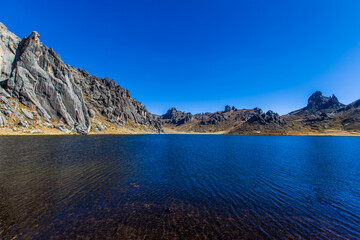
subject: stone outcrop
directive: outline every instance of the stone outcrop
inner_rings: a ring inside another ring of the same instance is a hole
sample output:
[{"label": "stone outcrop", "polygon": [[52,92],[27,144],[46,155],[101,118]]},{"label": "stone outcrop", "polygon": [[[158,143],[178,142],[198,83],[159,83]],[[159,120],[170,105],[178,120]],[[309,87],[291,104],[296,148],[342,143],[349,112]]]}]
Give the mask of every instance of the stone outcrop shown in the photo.
[{"label": "stone outcrop", "polygon": [[32,113],[26,110],[18,113],[29,119],[34,112],[49,122],[51,119],[63,122],[74,132],[86,134],[90,131],[92,122],[101,118],[117,126],[141,126],[155,132],[162,132],[162,127],[160,122],[153,119],[151,115],[141,103],[132,99],[129,91],[122,88],[107,78],[101,78],[88,74],[85,70],[77,69],[65,64],[55,52],[41,43],[38,32],[34,32],[28,37],[21,40],[9,31],[4,25],[0,23],[0,79],[1,85],[4,89],[0,89],[2,98],[11,97],[18,100],[22,104],[33,111]]},{"label": "stone outcrop", "polygon": [[279,114],[276,113],[270,110],[265,113],[262,112],[260,108],[260,111],[259,111],[248,120],[247,119],[246,123],[251,124],[258,124],[265,125],[271,123],[283,124],[285,122],[280,118]]},{"label": "stone outcrop", "polygon": [[17,49],[21,39],[14,34],[12,33],[0,22],[0,82],[8,80],[11,74],[12,69],[12,65],[14,61]]},{"label": "stone outcrop", "polygon": [[166,125],[166,123],[170,124],[179,125],[184,124],[193,120],[194,119],[192,114],[191,113],[187,113],[180,111],[173,107],[174,108],[169,109],[165,114],[161,116],[161,118]]},{"label": "stone outcrop", "polygon": [[246,123],[247,126],[253,126],[273,124],[281,126],[284,122],[279,115],[271,111],[264,113],[260,108],[248,109],[242,109],[238,110],[236,107],[225,106],[225,111],[220,111],[212,113],[207,112],[205,113],[199,113],[194,115],[180,111],[175,108],[169,109],[166,114],[158,117],[161,120],[165,127],[182,132],[208,132],[227,131]]},{"label": "stone outcrop", "polygon": [[106,120],[119,126],[123,126],[129,123],[137,125],[142,125],[151,130],[157,132],[162,132],[162,127],[160,122],[154,119],[143,104],[132,98],[129,91],[116,84],[114,80],[109,80],[109,78],[100,78],[96,76],[90,75],[87,71],[71,67],[71,71],[75,84],[80,87],[88,103],[90,116],[97,114],[104,116]]},{"label": "stone outcrop", "polygon": [[224,112],[231,112],[231,108],[228,104],[227,106],[226,104]]},{"label": "stone outcrop", "polygon": [[337,111],[345,106],[344,104],[340,103],[335,95],[328,97],[323,96],[321,92],[317,91],[311,95],[308,100],[307,106],[303,108],[296,111],[289,113],[293,115],[310,114],[329,113],[333,113]]},{"label": "stone outcrop", "polygon": [[86,105],[80,88],[74,84],[73,77],[69,68],[53,50],[48,48],[41,43],[37,32],[33,32],[29,37],[22,40],[18,47],[10,78],[6,81],[6,90],[14,97],[20,100],[20,102],[39,113],[43,118],[48,119],[52,118],[63,121],[73,129],[78,132],[83,133],[87,133],[91,124]]}]

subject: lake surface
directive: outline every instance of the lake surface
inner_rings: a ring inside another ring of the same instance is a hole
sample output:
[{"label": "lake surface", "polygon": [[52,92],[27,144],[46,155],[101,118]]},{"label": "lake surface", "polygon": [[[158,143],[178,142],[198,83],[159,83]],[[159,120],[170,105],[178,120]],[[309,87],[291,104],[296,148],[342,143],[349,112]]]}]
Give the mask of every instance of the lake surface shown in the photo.
[{"label": "lake surface", "polygon": [[0,239],[9,239],[202,239],[360,239],[360,138],[352,137],[251,136],[179,135],[139,135],[135,136],[46,136],[0,137]]}]

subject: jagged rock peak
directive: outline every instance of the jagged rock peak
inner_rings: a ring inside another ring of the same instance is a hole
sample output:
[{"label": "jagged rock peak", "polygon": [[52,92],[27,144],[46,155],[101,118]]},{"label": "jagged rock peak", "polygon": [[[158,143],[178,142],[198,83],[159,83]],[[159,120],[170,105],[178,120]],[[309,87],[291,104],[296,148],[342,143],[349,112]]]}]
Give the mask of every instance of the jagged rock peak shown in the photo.
[{"label": "jagged rock peak", "polygon": [[0,82],[8,79],[10,76],[12,69],[12,65],[15,57],[16,51],[21,40],[21,39],[14,34],[9,31],[1,22],[0,25]]},{"label": "jagged rock peak", "polygon": [[75,131],[82,133],[86,133],[89,131],[91,122],[88,113],[88,109],[85,102],[80,88],[75,85],[70,70],[52,50],[50,50],[40,42],[39,35],[37,32],[32,32],[29,37],[23,39],[17,49],[10,78],[7,80],[6,89],[11,95],[28,107],[37,111],[39,115],[46,119],[51,118],[64,121],[67,124]]},{"label": "jagged rock peak", "polygon": [[180,115],[186,114],[187,113],[178,110],[174,107],[171,108],[163,115],[162,116],[163,119],[171,119]]},{"label": "jagged rock peak", "polygon": [[255,123],[259,124],[264,125],[271,123],[283,124],[283,122],[278,113],[276,113],[270,110],[265,113],[263,113],[261,109],[256,108],[254,110],[256,109],[256,114],[251,117],[247,122],[248,123]]},{"label": "jagged rock peak", "polygon": [[160,116],[162,117],[160,118],[164,120],[164,123],[170,123],[178,125],[186,123],[193,120],[193,116],[191,113],[187,113],[180,111],[178,111],[175,107],[171,107],[164,115]]},{"label": "jagged rock peak", "polygon": [[255,113],[256,112],[258,114],[262,114],[263,113],[262,109],[261,109],[257,107],[256,107],[253,109]]},{"label": "jagged rock peak", "polygon": [[312,109],[312,108],[316,108],[321,105],[328,101],[330,99],[328,98],[323,96],[321,91],[317,91],[311,95],[308,99],[308,101],[307,108]]},{"label": "jagged rock peak", "polygon": [[231,112],[231,107],[228,105],[226,105],[225,108],[225,112]]},{"label": "jagged rock peak", "polygon": [[337,110],[342,107],[345,106],[339,102],[337,98],[334,94],[330,97],[324,97],[320,91],[317,91],[311,95],[308,100],[308,103],[306,107],[306,110],[310,111],[329,110]]}]

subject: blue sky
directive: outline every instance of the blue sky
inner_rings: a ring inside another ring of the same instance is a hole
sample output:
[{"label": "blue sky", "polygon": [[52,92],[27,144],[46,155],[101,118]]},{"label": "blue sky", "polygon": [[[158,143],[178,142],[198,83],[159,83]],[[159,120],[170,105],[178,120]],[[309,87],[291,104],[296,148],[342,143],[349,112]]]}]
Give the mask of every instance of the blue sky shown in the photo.
[{"label": "blue sky", "polygon": [[265,1],[259,0],[209,1],[166,0],[80,1],[5,1],[1,3],[0,19],[9,29],[20,37],[27,36],[35,30],[40,33],[42,42],[59,53],[64,61],[73,66],[85,69],[91,74],[112,79],[131,92],[132,96],[145,104],[150,112],[160,114],[173,106],[192,113],[222,110],[226,104],[233,105],[239,108],[261,107],[265,110],[271,109],[282,114],[305,106],[309,95],[316,90],[321,90],[325,96],[334,93],[343,103],[349,103],[360,98],[360,1],[304,0]]}]

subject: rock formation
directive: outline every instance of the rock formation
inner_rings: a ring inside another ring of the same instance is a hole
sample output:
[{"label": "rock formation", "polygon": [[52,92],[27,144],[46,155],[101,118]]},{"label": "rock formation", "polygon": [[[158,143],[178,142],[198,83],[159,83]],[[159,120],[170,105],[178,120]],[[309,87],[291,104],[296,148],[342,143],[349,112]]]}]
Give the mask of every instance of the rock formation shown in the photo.
[{"label": "rock formation", "polygon": [[259,111],[248,120],[246,121],[248,124],[252,124],[254,123],[264,125],[271,123],[283,124],[281,123],[285,122],[280,118],[279,114],[275,113],[274,112],[270,110],[265,113],[262,113],[261,108],[260,111]]},{"label": "rock formation", "polygon": [[264,113],[260,108],[248,109],[242,109],[238,110],[237,108],[227,105],[224,110],[212,113],[200,113],[193,115],[192,114],[179,111],[175,108],[169,109],[166,114],[159,117],[165,127],[182,132],[210,132],[229,131],[245,123],[248,125],[267,125],[271,123],[281,124],[284,122],[279,115],[271,111]]},{"label": "rock formation", "polygon": [[[156,121],[141,103],[132,99],[129,91],[122,88],[107,78],[102,79],[88,74],[85,70],[77,69],[65,64],[58,54],[41,43],[37,32],[33,32],[30,36],[21,40],[0,23],[0,81],[3,88],[0,93],[5,107],[1,111],[13,111],[7,108],[13,107],[4,100],[8,97],[12,97],[28,108],[32,113],[27,110],[17,113],[28,118],[32,114],[38,115],[46,121],[55,120],[65,123],[72,131],[85,134],[89,132],[93,121],[98,116],[98,120],[103,119],[117,126],[135,125],[142,126],[150,131],[161,132],[162,128],[160,122]],[[5,124],[0,114],[1,125]]]},{"label": "rock formation", "polygon": [[225,108],[225,112],[230,112],[231,111],[231,107],[228,105],[226,105]]},{"label": "rock formation", "polygon": [[303,108],[296,111],[289,113],[293,115],[309,114],[328,113],[333,113],[342,108],[346,105],[340,103],[335,95],[330,96],[332,97],[324,97],[320,91],[317,91],[314,93],[309,97],[307,106]]},{"label": "rock formation", "polygon": [[[172,129],[173,131],[186,132],[219,132],[229,134],[264,134],[268,135],[297,134],[319,134],[329,130],[334,131],[345,131],[360,132],[360,99],[346,106],[340,102],[333,94],[331,97],[324,97],[321,92],[317,91],[310,96],[306,107],[282,116],[270,110],[265,113],[259,108],[238,110],[234,107],[226,106],[224,111],[220,111],[212,113],[193,114],[191,120],[184,121],[185,113],[173,109],[168,111],[165,115],[158,117],[163,123],[164,127]],[[169,115],[177,121],[167,121]]]},{"label": "rock formation", "polygon": [[87,71],[69,66],[63,62],[58,54],[41,43],[38,32],[34,32],[21,40],[0,23],[0,127],[6,127],[14,131],[18,129],[27,129],[31,132],[38,133],[41,127],[45,127],[57,129],[67,133],[74,132],[85,134],[91,131],[103,131],[109,128],[119,128],[133,131],[154,132],[163,132],[162,124],[167,128],[182,132],[219,132],[231,134],[280,134],[317,133],[328,130],[360,132],[360,99],[348,105],[341,104],[336,96],[324,97],[320,91],[313,93],[309,98],[305,107],[285,115],[280,116],[272,111],[263,112],[260,108],[248,109],[238,109],[227,104],[223,111],[193,114],[179,111],[175,108],[171,108],[162,116],[150,114],[142,103],[132,98],[128,90],[124,89],[108,78],[101,78],[91,75]]},{"label": "rock formation", "polygon": [[170,109],[165,114],[161,116],[161,118],[165,124],[168,123],[176,125],[179,125],[184,124],[193,120],[193,116],[191,113],[187,113],[179,111],[175,108],[174,107]]}]

